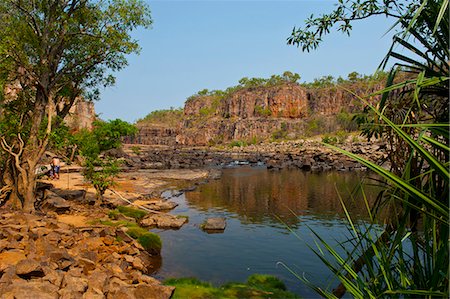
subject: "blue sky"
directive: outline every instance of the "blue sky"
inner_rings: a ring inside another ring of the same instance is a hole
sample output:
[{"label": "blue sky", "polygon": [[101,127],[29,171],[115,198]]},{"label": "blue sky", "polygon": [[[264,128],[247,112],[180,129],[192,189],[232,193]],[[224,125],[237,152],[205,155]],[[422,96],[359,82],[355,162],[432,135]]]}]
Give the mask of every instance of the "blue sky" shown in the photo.
[{"label": "blue sky", "polygon": [[116,74],[117,84],[102,91],[101,101],[96,102],[96,111],[103,120],[119,118],[131,122],[143,117],[154,110],[183,107],[186,98],[203,89],[223,89],[237,84],[238,80],[243,77],[269,77],[274,74],[281,74],[287,70],[301,74],[301,82],[327,75],[346,77],[348,73],[355,71],[365,74],[373,73],[389,48],[391,41],[391,35],[385,35],[391,24],[386,18],[381,17],[365,20],[354,24],[354,28],[350,37],[341,33],[333,33],[326,37],[318,50],[307,53],[293,46],[287,46],[286,41],[294,26],[302,26],[306,18],[312,14],[329,13],[337,1],[326,0],[304,1],[259,1],[255,0],[239,1],[168,1],[148,1],[152,13],[153,25],[150,30],[139,30],[132,34],[138,39],[142,49],[141,54],[128,56],[129,66]]}]

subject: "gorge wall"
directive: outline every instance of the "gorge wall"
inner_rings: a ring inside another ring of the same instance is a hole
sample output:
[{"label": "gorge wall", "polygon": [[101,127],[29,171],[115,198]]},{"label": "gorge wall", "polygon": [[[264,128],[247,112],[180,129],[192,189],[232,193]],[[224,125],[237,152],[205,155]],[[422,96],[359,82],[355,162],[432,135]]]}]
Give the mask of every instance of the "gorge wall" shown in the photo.
[{"label": "gorge wall", "polygon": [[[94,103],[86,100],[82,97],[77,97],[74,102],[68,113],[64,119],[64,121],[69,128],[75,131],[82,129],[86,129],[91,130],[94,122],[97,117],[95,112]],[[6,85],[3,90],[5,98],[4,99],[5,103],[10,102],[16,100],[20,93],[22,87],[19,81],[15,79],[15,81],[11,83]],[[0,114],[2,112],[0,106]]]},{"label": "gorge wall", "polygon": [[[138,122],[139,134],[132,142],[141,144],[180,145],[212,145],[237,141],[254,142],[271,139],[291,139],[342,130],[353,114],[361,111],[363,107],[359,100],[344,89],[350,90],[359,95],[366,95],[371,93],[381,86],[375,85],[355,84],[339,88],[335,86],[316,88],[307,88],[296,83],[286,83],[281,85],[265,87],[241,88],[229,94],[223,95],[199,95],[189,98],[186,102],[183,110],[178,117],[178,121],[169,125],[160,120],[156,122],[148,121]],[[173,117],[168,113],[167,118]]]}]

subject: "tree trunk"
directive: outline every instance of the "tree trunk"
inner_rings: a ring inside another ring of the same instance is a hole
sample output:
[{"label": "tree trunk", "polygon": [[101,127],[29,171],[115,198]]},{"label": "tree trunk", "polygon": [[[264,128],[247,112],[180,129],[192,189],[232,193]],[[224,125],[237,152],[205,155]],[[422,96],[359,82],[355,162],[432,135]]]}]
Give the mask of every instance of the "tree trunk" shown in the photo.
[{"label": "tree trunk", "polygon": [[29,213],[33,213],[35,209],[34,205],[36,200],[35,194],[36,182],[35,168],[24,167],[20,169],[17,168],[14,160],[12,158],[9,162],[9,166],[3,176],[3,180],[6,185],[10,187],[11,193],[9,199],[14,208],[21,208],[25,212]]},{"label": "tree trunk", "polygon": [[[29,171],[29,175],[28,177],[21,180],[23,185],[22,187],[23,191],[23,211],[27,213],[32,213],[35,211],[36,193],[35,195],[36,183],[36,177],[34,173],[34,171]],[[19,185],[20,187],[20,182]]]}]

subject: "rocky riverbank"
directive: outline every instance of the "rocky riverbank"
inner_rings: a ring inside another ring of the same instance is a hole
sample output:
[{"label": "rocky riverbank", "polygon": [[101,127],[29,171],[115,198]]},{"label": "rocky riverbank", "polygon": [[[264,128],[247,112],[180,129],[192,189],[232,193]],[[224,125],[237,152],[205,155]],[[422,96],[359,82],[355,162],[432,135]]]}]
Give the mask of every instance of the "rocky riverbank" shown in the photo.
[{"label": "rocky riverbank", "polygon": [[[253,145],[228,147],[184,147],[162,146],[126,145],[123,152],[109,153],[118,158],[123,158],[129,167],[144,169],[182,169],[210,167],[225,167],[235,164],[266,165],[269,169],[295,168],[307,171],[326,171],[330,170],[345,171],[366,170],[364,167],[350,158],[331,149],[316,139],[287,141]],[[367,142],[359,141],[355,142],[347,142],[338,146],[343,149],[377,163],[382,162],[386,159],[385,146],[383,141]]]},{"label": "rocky riverbank", "polygon": [[62,168],[61,179],[56,181],[41,180],[40,184],[41,200],[38,211],[34,214],[24,214],[7,206],[0,209],[0,298],[157,298],[170,298],[175,287],[163,285],[149,275],[161,265],[161,256],[156,252],[150,252],[132,237],[125,223],[133,222],[133,218],[115,213],[119,221],[111,221],[111,210],[120,205],[143,206],[147,211],[147,226],[158,226],[158,221],[149,224],[150,219],[156,215],[160,223],[166,223],[166,228],[171,228],[171,220],[180,220],[166,211],[174,206],[159,196],[162,190],[190,184],[207,178],[209,172],[200,170],[193,170],[130,172],[120,174],[113,191],[107,192],[104,203],[100,206],[94,205],[95,197],[92,187],[85,183],[79,173],[68,172],[69,168]]},{"label": "rocky riverbank", "polygon": [[[219,177],[221,173],[213,168],[240,164],[263,165],[270,169],[296,168],[308,171],[320,171],[335,170],[344,171],[365,170],[362,166],[343,155],[335,152],[316,140],[298,140],[283,142],[235,147],[176,147],[127,145],[121,150],[114,150],[105,154],[124,161],[123,171],[116,180],[116,186],[106,192],[104,205],[95,205],[95,196],[93,187],[86,183],[79,172],[80,168],[75,166],[62,167],[60,180],[52,181],[41,179],[40,184],[40,196],[39,209],[36,214],[24,214],[5,206],[0,209],[0,298],[170,298],[175,288],[162,284],[150,276],[162,264],[158,251],[145,249],[129,231],[130,225],[148,228],[178,229],[186,222],[186,218],[170,214],[175,205],[161,197],[163,190],[186,190],[203,181]],[[386,156],[383,142],[353,142],[339,146],[373,161],[383,160]],[[134,207],[146,211],[142,217],[134,219],[118,212],[116,208],[122,206]]]}]

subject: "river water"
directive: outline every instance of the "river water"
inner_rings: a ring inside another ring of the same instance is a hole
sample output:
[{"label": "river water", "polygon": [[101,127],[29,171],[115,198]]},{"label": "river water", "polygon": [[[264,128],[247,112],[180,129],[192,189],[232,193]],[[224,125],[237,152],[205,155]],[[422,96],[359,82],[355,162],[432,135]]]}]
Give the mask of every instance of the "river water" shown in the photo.
[{"label": "river water", "polygon": [[[312,230],[334,246],[348,238],[350,233],[346,225],[345,216],[339,197],[344,201],[349,212],[354,220],[364,221],[366,208],[357,189],[361,178],[366,173],[349,173],[337,172],[315,173],[292,170],[270,171],[262,167],[238,167],[223,170],[222,178],[200,185],[197,189],[169,199],[179,204],[172,214],[189,216],[189,222],[179,230],[152,230],[160,235],[163,243],[161,265],[154,274],[157,278],[163,279],[171,277],[195,277],[219,285],[231,281],[244,282],[248,276],[254,273],[261,273],[275,275],[285,283],[289,290],[307,298],[318,296],[290,272],[292,271],[314,283],[324,287],[336,284],[330,272],[308,246],[315,247]],[[208,234],[200,229],[200,225],[209,217],[226,217],[227,226],[223,233]],[[364,192],[371,202],[375,199],[377,189],[372,186],[364,186]]]}]

